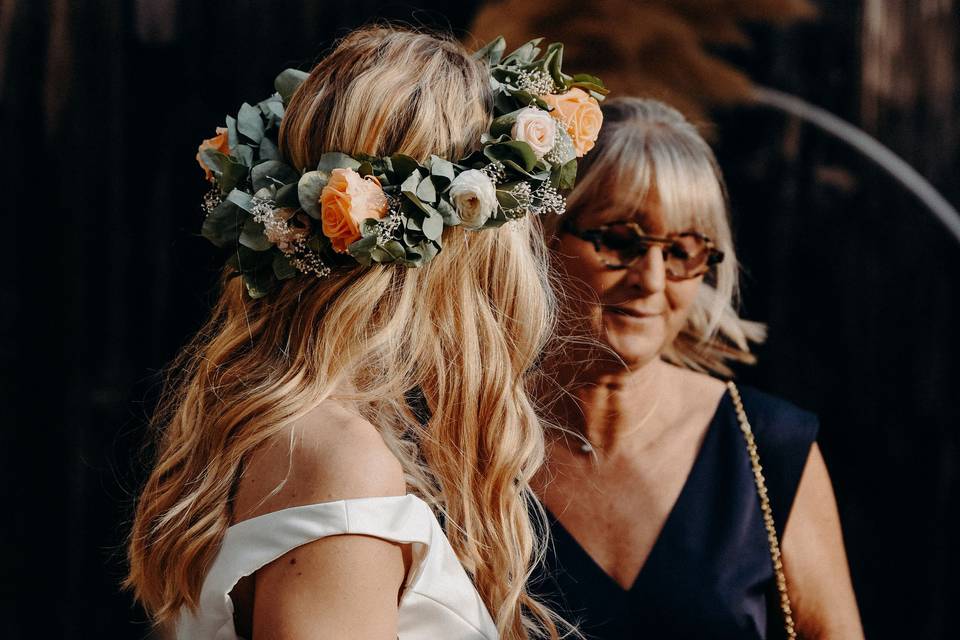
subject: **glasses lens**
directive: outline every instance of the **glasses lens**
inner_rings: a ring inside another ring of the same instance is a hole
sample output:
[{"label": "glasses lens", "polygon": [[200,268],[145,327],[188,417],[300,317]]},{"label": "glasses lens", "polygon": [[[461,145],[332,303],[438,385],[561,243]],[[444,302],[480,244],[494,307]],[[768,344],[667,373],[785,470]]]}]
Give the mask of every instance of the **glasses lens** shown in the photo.
[{"label": "glasses lens", "polygon": [[666,248],[665,255],[666,270],[672,277],[683,278],[693,277],[703,272],[707,265],[710,253],[706,240],[702,236],[692,233],[685,233],[673,236],[673,242]]},{"label": "glasses lens", "polygon": [[625,265],[631,262],[636,257],[646,252],[647,245],[640,240],[638,232],[632,227],[627,225],[614,224],[605,228],[599,237],[600,245],[598,249],[601,258],[610,264],[619,265]]}]

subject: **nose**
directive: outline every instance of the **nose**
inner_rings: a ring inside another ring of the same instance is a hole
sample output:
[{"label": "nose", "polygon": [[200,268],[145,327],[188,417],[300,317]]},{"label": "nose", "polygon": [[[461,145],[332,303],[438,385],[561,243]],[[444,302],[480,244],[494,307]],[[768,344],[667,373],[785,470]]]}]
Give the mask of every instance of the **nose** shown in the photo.
[{"label": "nose", "polygon": [[663,254],[664,248],[657,246],[652,246],[628,268],[627,283],[642,290],[646,293],[656,293],[664,290],[666,279],[665,263]]}]

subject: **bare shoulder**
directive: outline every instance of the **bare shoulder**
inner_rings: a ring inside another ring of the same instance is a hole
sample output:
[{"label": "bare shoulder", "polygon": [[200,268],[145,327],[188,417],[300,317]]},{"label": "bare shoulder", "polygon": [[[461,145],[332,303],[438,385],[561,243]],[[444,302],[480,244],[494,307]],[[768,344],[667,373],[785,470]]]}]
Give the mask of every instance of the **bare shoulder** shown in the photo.
[{"label": "bare shoulder", "polygon": [[234,497],[234,522],[293,506],[351,498],[403,495],[406,490],[402,466],[384,442],[376,428],[362,417],[334,400],[327,400],[273,436],[256,450],[247,460]]}]

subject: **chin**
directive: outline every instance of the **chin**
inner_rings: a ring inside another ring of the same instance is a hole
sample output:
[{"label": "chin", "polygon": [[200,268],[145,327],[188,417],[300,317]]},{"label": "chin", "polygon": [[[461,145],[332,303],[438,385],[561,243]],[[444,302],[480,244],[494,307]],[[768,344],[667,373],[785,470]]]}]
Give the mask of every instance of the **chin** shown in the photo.
[{"label": "chin", "polygon": [[615,335],[608,332],[605,338],[606,345],[626,364],[629,369],[637,369],[659,358],[660,352],[660,342],[645,337]]}]

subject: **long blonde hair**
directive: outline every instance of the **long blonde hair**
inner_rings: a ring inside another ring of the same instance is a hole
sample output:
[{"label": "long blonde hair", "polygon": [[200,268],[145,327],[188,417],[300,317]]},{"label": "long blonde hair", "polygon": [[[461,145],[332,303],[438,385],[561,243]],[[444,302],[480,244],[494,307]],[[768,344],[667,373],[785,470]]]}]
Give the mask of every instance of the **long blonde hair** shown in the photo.
[{"label": "long blonde hair", "polygon": [[[341,382],[402,463],[411,489],[445,514],[447,536],[506,640],[521,639],[544,631],[557,638],[551,612],[528,595],[525,582],[541,548],[528,508],[543,516],[527,484],[543,460],[543,433],[528,392],[533,365],[553,326],[553,299],[546,278],[547,262],[540,229],[530,220],[475,234],[455,228],[444,231],[444,250],[424,268],[356,266],[323,279],[303,275],[287,281],[264,299],[249,300],[240,279],[224,272],[221,294],[206,325],[170,366],[171,377],[153,422],[158,431],[157,458],[138,503],[129,544],[130,571],[125,583],[159,624],[171,621],[180,607],[196,607],[202,582],[231,520],[231,497],[246,460],[257,447],[332,394]],[[424,160],[431,153],[455,159],[476,146],[492,115],[487,71],[453,40],[380,26],[352,32],[315,68],[290,101],[280,134],[281,153],[297,168],[309,168],[328,150],[379,155],[401,152]],[[426,422],[407,402],[412,389],[422,393],[431,414]]]},{"label": "long blonde hair", "polygon": [[[567,219],[574,220],[586,211],[603,213],[595,219],[599,223],[633,218],[649,195],[657,193],[669,231],[699,230],[709,236],[724,253],[724,260],[707,276],[692,307],[687,323],[662,357],[680,366],[725,376],[733,375],[727,362],[755,363],[749,342],[762,342],[765,337],[765,325],[741,319],[737,312],[739,268],[730,227],[726,189],[719,166],[711,149],[697,130],[679,111],[657,100],[632,97],[619,97],[603,102],[603,126],[595,147],[581,162],[577,184],[567,201]],[[547,234],[556,234],[556,222],[547,224]]]}]

